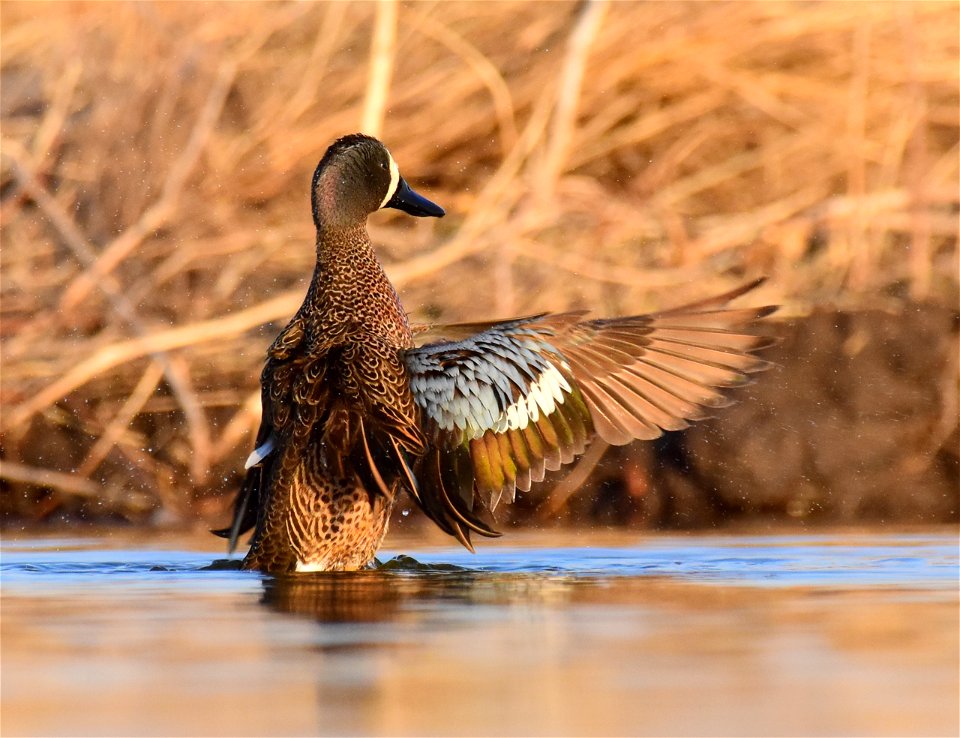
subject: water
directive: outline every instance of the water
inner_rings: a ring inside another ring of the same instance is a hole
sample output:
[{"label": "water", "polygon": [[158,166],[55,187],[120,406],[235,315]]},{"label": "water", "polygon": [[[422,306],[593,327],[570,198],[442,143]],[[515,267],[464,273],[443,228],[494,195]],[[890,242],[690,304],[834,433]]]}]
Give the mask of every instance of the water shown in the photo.
[{"label": "water", "polygon": [[217,555],[203,549],[210,542],[103,538],[6,540],[2,550],[2,734],[7,735],[359,735],[837,735],[957,735],[960,727],[958,540],[954,529],[926,533],[703,537],[572,534],[513,534],[499,542],[483,542],[480,554],[393,538],[383,559],[401,551],[421,564],[401,560],[380,571],[276,578],[208,566]]}]

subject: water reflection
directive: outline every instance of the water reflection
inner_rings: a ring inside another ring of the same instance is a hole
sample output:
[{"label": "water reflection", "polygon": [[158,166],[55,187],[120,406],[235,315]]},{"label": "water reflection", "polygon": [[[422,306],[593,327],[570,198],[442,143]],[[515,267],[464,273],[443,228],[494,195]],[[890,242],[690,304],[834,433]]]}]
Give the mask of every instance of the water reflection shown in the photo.
[{"label": "water reflection", "polygon": [[925,536],[666,538],[606,542],[604,547],[558,548],[555,540],[488,549],[476,557],[454,550],[408,547],[422,564],[401,558],[376,571],[273,577],[209,564],[214,555],[196,550],[147,550],[140,539],[112,549],[101,540],[85,545],[5,543],[2,557],[3,734],[327,734],[422,735],[505,734],[958,734],[958,543],[953,530]]},{"label": "water reflection", "polygon": [[421,570],[414,573],[403,573],[393,570],[318,573],[264,578],[261,603],[273,611],[303,616],[327,623],[370,623],[394,621],[417,611],[423,612],[441,607],[455,610],[460,607],[522,603],[529,606],[571,601],[574,588],[585,589],[592,580],[563,575],[508,573],[472,570],[451,567],[456,571]]},{"label": "water reflection", "polygon": [[274,611],[310,617],[323,622],[378,622],[391,620],[396,617],[400,602],[411,593],[401,594],[397,579],[379,572],[365,571],[361,572],[335,572],[322,574],[283,576],[264,579],[262,603]]}]

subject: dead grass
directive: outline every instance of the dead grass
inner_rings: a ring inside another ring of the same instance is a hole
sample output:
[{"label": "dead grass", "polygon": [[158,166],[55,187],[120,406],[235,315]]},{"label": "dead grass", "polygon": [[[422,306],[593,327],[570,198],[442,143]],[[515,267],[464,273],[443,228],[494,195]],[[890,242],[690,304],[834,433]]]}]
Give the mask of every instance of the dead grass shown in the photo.
[{"label": "dead grass", "polygon": [[703,295],[761,273],[773,278],[758,300],[784,303],[794,314],[826,302],[897,309],[911,299],[957,304],[959,7],[954,3],[418,3],[380,4],[4,3],[2,23],[2,170],[0,181],[2,382],[3,510],[39,519],[64,512],[96,512],[88,481],[103,486],[100,509],[134,520],[156,511],[185,518],[221,505],[217,496],[232,489],[258,419],[256,383],[264,347],[301,300],[314,258],[307,183],[318,158],[332,138],[362,127],[384,137],[408,178],[447,208],[449,217],[434,223],[378,214],[370,229],[414,319],[476,319],[587,306],[602,314],[637,312]]}]

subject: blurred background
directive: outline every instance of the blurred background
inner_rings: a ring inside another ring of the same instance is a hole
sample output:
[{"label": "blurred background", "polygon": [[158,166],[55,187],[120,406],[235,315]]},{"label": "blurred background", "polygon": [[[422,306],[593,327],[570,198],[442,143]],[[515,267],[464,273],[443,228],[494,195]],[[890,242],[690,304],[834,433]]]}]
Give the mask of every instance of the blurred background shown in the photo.
[{"label": "blurred background", "polygon": [[223,525],[259,420],[258,376],[265,349],[302,300],[315,258],[308,182],[319,157],[336,136],[360,130],[383,138],[411,185],[446,208],[447,218],[417,220],[384,211],[371,218],[370,235],[414,322],[478,320],[549,310],[588,308],[599,316],[644,312],[707,296],[765,274],[770,280],[748,301],[781,304],[776,364],[716,419],[651,443],[612,450],[596,444],[582,460],[501,513],[501,524],[570,524],[687,527],[754,521],[854,523],[958,520],[958,76],[960,9],[956,3],[687,3],[385,2],[371,3],[4,3],[2,15],[0,222],[0,515],[8,528],[73,522],[200,526]]}]

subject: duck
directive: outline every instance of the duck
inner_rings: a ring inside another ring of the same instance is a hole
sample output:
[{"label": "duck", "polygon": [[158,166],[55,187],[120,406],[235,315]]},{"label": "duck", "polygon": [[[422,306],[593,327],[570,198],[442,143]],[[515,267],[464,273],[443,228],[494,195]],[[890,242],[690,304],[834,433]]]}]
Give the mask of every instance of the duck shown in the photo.
[{"label": "duck", "polygon": [[362,569],[371,565],[386,533],[393,507],[404,493],[441,529],[474,552],[472,536],[499,537],[491,518],[496,509],[579,456],[595,440],[618,446],[678,430],[731,402],[727,389],[749,382],[750,375],[770,366],[758,354],[775,341],[756,328],[776,307],[733,307],[730,303],[763,283],[760,278],[727,293],[657,313],[597,319],[583,311],[544,313],[488,322],[414,326],[377,257],[366,228],[368,215],[390,207],[415,217],[443,218],[445,210],[411,188],[383,142],[359,132],[334,140],[318,163],[311,181],[311,204],[316,233],[316,264],[303,304],[270,345],[260,378],[262,418],[233,507],[232,525],[214,533],[227,539],[232,554],[241,535],[254,530],[242,567],[271,574]]}]

